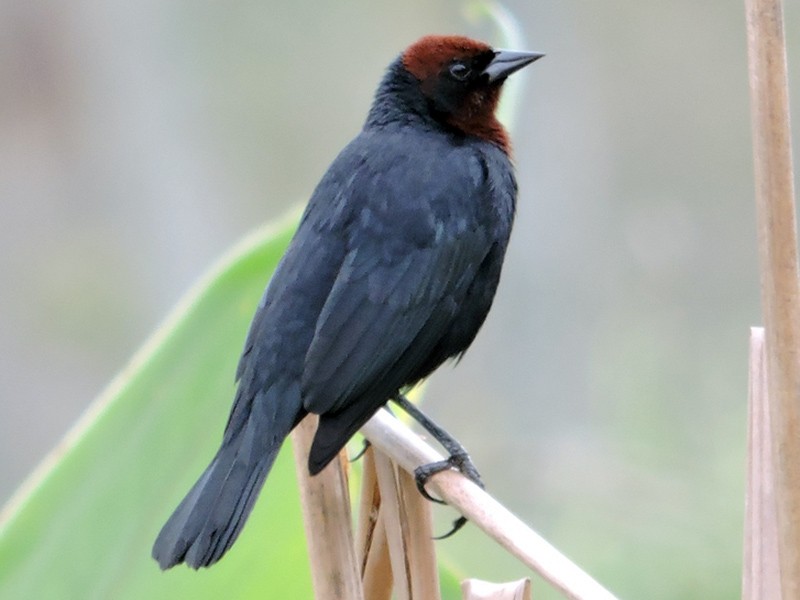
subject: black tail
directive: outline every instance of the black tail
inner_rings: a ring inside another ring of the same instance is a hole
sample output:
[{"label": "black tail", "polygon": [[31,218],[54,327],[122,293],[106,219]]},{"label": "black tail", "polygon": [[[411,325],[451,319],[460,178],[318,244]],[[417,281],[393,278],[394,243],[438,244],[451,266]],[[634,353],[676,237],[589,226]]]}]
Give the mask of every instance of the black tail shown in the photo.
[{"label": "black tail", "polygon": [[235,541],[248,517],[277,455],[283,440],[301,416],[279,419],[285,423],[284,427],[275,427],[276,422],[266,423],[251,414],[244,425],[229,437],[230,431],[226,431],[225,440],[211,463],[162,528],[153,546],[152,555],[163,570],[183,562],[195,569],[209,566],[219,560]]}]

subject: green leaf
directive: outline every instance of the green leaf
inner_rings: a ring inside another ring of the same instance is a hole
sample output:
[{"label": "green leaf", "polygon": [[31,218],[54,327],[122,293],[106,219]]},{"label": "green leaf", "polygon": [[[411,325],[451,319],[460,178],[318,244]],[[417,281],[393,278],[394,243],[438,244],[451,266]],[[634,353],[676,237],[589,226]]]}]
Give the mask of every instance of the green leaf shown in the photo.
[{"label": "green leaf", "polygon": [[77,598],[266,598],[265,589],[280,590],[283,597],[306,598],[312,594],[290,445],[285,446],[248,524],[232,552],[213,569],[197,573],[183,567],[162,573],[150,556],[150,546],[163,523],[211,458],[218,445],[234,391],[233,376],[246,331],[265,284],[283,252],[295,227],[296,217],[260,231],[237,246],[192,291],[103,394],[44,465],[32,484],[5,509],[0,530],[0,598]]},{"label": "green leaf", "polygon": [[[214,568],[197,572],[181,566],[162,573],[150,556],[151,545],[162,524],[208,463],[219,444],[233,396],[233,376],[247,329],[264,287],[292,235],[297,220],[296,216],[260,230],[236,246],[187,296],[174,311],[0,515],[0,598],[72,599],[247,598],[312,598],[312,591],[291,448],[285,443],[248,523],[233,549]],[[460,598],[457,579],[449,568],[442,571],[445,598]]]}]

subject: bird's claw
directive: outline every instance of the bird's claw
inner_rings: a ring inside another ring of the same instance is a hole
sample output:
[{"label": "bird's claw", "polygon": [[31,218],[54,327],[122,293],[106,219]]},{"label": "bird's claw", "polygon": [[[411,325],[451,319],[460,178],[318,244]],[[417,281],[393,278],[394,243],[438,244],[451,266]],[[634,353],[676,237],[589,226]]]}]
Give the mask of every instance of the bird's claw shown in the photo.
[{"label": "bird's claw", "polygon": [[432,539],[438,540],[442,540],[450,537],[459,531],[468,521],[468,519],[462,515],[457,518],[453,522],[451,530],[446,533],[439,536],[436,536]]},{"label": "bird's claw", "polygon": [[[428,500],[440,504],[447,504],[443,500],[432,496],[428,493],[425,487],[430,477],[439,472],[451,469],[459,471],[482,489],[485,487],[478,471],[466,452],[456,452],[444,460],[422,465],[416,468],[414,474],[417,487],[422,496]],[[450,537],[462,528],[468,521],[467,517],[461,516],[453,521],[453,528],[448,532],[433,539],[439,540]]]},{"label": "bird's claw", "polygon": [[363,440],[363,446],[355,456],[349,458],[349,463],[353,463],[361,459],[370,447],[371,445],[370,441],[365,438]]},{"label": "bird's claw", "polygon": [[415,480],[417,488],[423,497],[432,502],[440,504],[446,504],[445,501],[430,495],[425,486],[432,475],[442,471],[452,469],[449,459],[422,465],[416,468],[414,472]]}]

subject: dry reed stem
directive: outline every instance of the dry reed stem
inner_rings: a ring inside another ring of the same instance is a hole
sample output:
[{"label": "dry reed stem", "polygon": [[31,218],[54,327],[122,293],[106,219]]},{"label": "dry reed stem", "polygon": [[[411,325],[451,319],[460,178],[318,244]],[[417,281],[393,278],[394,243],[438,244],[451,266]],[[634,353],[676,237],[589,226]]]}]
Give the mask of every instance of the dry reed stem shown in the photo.
[{"label": "dry reed stem", "polygon": [[356,537],[357,557],[361,566],[362,584],[366,600],[389,600],[392,594],[393,578],[385,528],[381,511],[381,502],[375,467],[374,450],[370,446],[363,456],[361,490]]},{"label": "dry reed stem", "polygon": [[530,579],[525,578],[520,580],[506,583],[492,583],[476,579],[468,579],[462,582],[462,596],[463,600],[531,600],[531,584]]},{"label": "dry reed stem", "polygon": [[374,463],[374,450],[369,446],[361,457],[362,463],[361,486],[357,516],[355,545],[356,543],[356,552],[363,575],[367,558],[372,546],[380,509],[380,495]]},{"label": "dry reed stem", "polygon": [[375,464],[381,496],[381,515],[387,538],[397,600],[438,600],[440,596],[437,564],[435,555],[430,507],[417,490],[413,478],[404,473],[383,453],[375,452]]},{"label": "dry reed stem", "polygon": [[764,345],[764,329],[752,328],[750,342],[748,420],[747,483],[745,505],[744,550],[742,590],[742,600],[781,600],[779,565],[777,517],[771,442],[772,438]]},{"label": "dry reed stem", "polygon": [[411,600],[410,576],[406,559],[406,550],[403,542],[402,525],[399,515],[399,499],[395,483],[395,467],[388,458],[378,452],[375,457],[375,465],[379,486],[381,490],[381,500],[382,504],[381,519],[386,535],[393,575],[395,591],[397,600]]},{"label": "dry reed stem", "polygon": [[394,582],[385,527],[383,523],[383,517],[379,515],[372,545],[366,561],[362,580],[365,598],[367,600],[389,600],[392,596]]},{"label": "dry reed stem", "polygon": [[[433,476],[428,485],[430,489],[448,502],[507,550],[536,572],[566,597],[577,600],[613,600],[614,596],[493,498],[461,474],[454,471],[444,471]],[[387,455],[407,472],[412,473],[417,466],[443,459],[439,454],[385,411],[379,411],[361,430],[376,448]]]},{"label": "dry reed stem", "polygon": [[766,337],[766,356],[771,415],[777,503],[781,585],[784,598],[800,598],[800,293],[798,289],[798,264],[787,74],[782,5],[780,0],[745,0],[746,11],[751,102],[762,302]]},{"label": "dry reed stem", "polygon": [[420,600],[440,600],[440,586],[437,560],[436,556],[431,503],[420,494],[413,475],[401,469],[397,469],[397,477],[398,489],[404,510],[400,517],[404,519],[404,533],[406,537],[407,558],[412,579],[412,598]]},{"label": "dry reed stem", "polygon": [[297,475],[300,492],[315,598],[322,600],[343,599],[364,600],[359,565],[357,561],[352,530],[350,504],[344,458],[342,454],[315,477],[310,477],[308,470],[308,451],[316,429],[317,417],[309,414],[293,431],[292,437]]}]

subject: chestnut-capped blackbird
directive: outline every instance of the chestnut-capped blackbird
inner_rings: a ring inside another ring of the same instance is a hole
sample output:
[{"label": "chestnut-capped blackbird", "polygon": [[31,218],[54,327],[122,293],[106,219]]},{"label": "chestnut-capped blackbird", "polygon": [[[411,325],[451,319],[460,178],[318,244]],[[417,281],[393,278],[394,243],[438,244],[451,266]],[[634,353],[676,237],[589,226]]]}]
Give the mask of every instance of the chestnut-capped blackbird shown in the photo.
[{"label": "chestnut-capped blackbird", "polygon": [[495,50],[486,44],[461,36],[426,36],[407,48],[389,67],[379,87],[362,131],[335,159],[313,193],[297,231],[265,291],[252,322],[236,374],[239,385],[218,453],[158,534],[152,553],[163,570],[183,562],[194,568],[211,565],[221,558],[239,535],[284,439],[307,413],[319,414],[319,423],[310,451],[308,470],[315,475],[333,459],[351,437],[376,411],[404,388],[426,377],[447,359],[460,356],[471,344],[489,311],[498,283],[514,217],[517,187],[510,157],[507,133],[494,115],[503,82],[508,76],[542,56],[538,53]]}]

